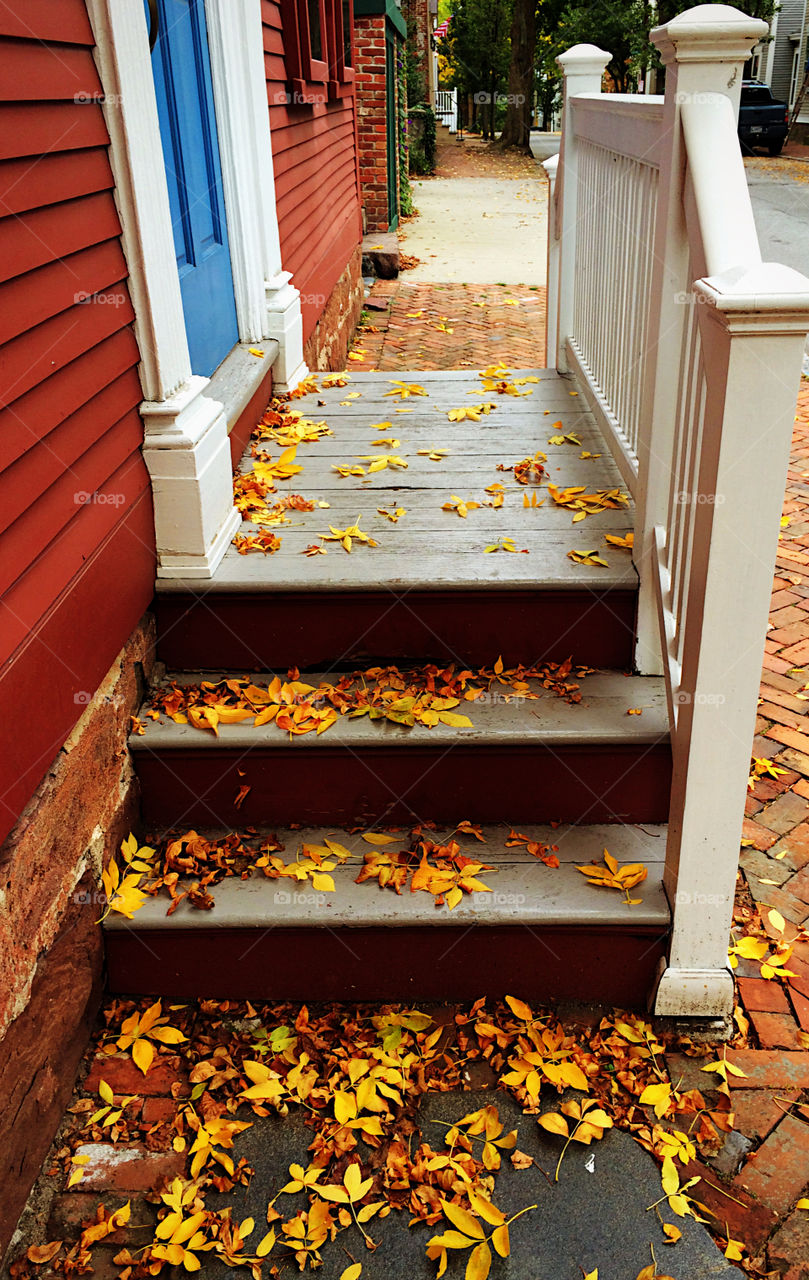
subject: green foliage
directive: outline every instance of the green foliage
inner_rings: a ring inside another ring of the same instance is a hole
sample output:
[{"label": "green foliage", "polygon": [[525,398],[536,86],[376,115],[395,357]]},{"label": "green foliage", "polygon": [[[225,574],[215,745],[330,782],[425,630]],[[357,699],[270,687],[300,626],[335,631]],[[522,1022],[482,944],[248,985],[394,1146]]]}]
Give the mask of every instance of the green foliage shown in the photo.
[{"label": "green foliage", "polygon": [[409,172],[422,175],[433,173],[435,168],[436,144],[436,114],[427,106],[417,106],[408,112],[409,162]]}]

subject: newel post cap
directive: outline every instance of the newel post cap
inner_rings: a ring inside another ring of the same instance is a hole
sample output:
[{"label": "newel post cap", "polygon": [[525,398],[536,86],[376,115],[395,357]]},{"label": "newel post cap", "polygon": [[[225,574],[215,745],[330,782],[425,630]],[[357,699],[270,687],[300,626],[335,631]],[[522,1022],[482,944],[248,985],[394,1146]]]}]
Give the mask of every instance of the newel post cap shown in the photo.
[{"label": "newel post cap", "polygon": [[584,75],[601,77],[613,55],[591,44],[578,44],[570,48],[556,58],[556,62],[561,68],[566,78],[572,75]]},{"label": "newel post cap", "polygon": [[650,32],[650,40],[658,49],[664,64],[691,62],[735,62],[747,60],[751,49],[769,32],[769,25],[764,21],[750,16],[730,5],[722,4],[703,4],[682,12],[665,25],[657,27]]}]

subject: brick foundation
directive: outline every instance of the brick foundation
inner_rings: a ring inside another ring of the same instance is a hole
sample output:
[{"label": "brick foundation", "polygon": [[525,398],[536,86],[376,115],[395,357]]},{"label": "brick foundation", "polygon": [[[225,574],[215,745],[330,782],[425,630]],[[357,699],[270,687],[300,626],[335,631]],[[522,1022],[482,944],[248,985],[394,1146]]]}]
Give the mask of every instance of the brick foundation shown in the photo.
[{"label": "brick foundation", "polygon": [[304,359],[310,370],[341,370],[346,368],[348,350],[361,313],[363,301],[363,286],[361,272],[361,246],[357,245],[330,296],[319,321],[304,347]]},{"label": "brick foundation", "polygon": [[0,1257],[4,1250],[72,1090],[75,1074],[98,1004],[103,961],[97,888],[102,867],[137,820],[137,791],[126,743],[132,714],[137,710],[154,661],[153,621],[147,616],[134,631],[0,851],[0,1044],[0,1141],[4,1170],[0,1210]]},{"label": "brick foundation", "polygon": [[[384,14],[355,15],[355,50],[357,118],[358,126],[358,158],[361,202],[363,207],[365,231],[370,233],[387,231],[390,227],[388,192],[387,135],[386,19]],[[398,160],[394,158],[397,165],[397,189],[398,185]],[[396,89],[393,101],[398,101]]]}]

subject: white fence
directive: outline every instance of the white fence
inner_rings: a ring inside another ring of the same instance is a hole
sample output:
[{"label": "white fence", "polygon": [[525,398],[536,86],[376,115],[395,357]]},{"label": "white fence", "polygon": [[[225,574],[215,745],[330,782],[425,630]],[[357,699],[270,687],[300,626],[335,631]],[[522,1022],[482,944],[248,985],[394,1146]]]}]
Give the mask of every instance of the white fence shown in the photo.
[{"label": "white fence", "polygon": [[448,127],[451,133],[457,132],[457,89],[443,90],[438,89],[436,93],[436,116],[440,122]]},{"label": "white fence", "polygon": [[664,674],[669,699],[674,767],[665,881],[674,917],[669,957],[653,999],[656,1013],[721,1016],[733,1007],[727,951],[764,641],[804,339],[809,325],[809,280],[786,267],[762,262],[735,128],[743,67],[752,46],[766,33],[767,25],[725,5],[705,5],[683,13],[650,35],[667,69],[665,98],[601,94],[601,78],[610,56],[592,46],[577,46],[562,55],[565,100],[561,154],[546,163],[551,182],[547,364],[578,375],[636,504],[634,556],[640,579],[636,664],[640,672]]}]

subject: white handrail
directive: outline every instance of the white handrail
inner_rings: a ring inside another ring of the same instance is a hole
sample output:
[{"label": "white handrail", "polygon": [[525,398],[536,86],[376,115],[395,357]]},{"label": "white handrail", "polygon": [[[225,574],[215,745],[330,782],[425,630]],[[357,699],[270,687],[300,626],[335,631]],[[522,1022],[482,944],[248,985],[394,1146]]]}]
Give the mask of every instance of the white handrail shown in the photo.
[{"label": "white handrail", "polygon": [[744,61],[768,27],[725,4],[706,4],[682,14],[650,34],[666,68],[666,95],[663,101],[600,93],[608,53],[580,45],[560,57],[565,79],[562,143],[549,220],[548,363],[577,374],[636,503],[634,557],[640,580],[636,659],[639,671],[664,674],[671,712],[673,773],[665,883],[673,914],[669,957],[653,997],[655,1012],[682,1016],[728,1015],[734,997],[727,948],[770,592],[805,334],[809,328],[809,280],[785,266],[763,263],[735,128]]}]

